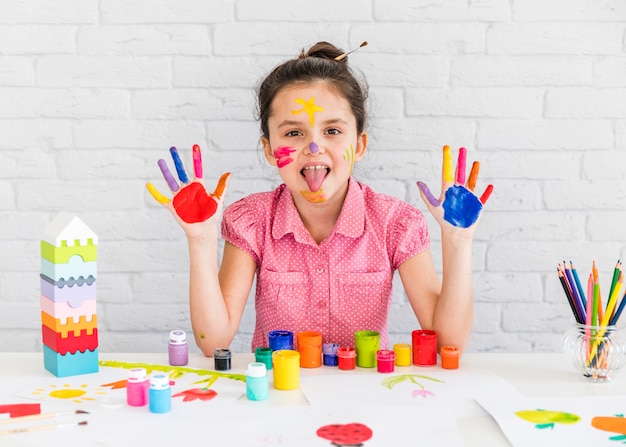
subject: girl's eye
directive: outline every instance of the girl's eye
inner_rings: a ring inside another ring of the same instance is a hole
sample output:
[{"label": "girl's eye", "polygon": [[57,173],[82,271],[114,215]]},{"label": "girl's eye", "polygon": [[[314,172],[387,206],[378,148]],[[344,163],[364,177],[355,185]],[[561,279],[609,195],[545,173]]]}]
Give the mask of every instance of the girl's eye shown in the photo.
[{"label": "girl's eye", "polygon": [[286,133],[286,136],[291,137],[300,136],[303,134],[300,131],[294,130]]},{"label": "girl's eye", "polygon": [[341,133],[340,130],[333,128],[334,129],[329,129],[325,132],[328,134],[335,135],[339,135]]}]

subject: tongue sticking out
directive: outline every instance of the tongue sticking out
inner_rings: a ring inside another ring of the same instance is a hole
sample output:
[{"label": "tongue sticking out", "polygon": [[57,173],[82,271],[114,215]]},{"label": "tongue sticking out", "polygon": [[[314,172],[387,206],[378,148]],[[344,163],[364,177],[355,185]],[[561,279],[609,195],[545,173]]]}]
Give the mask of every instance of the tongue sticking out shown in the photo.
[{"label": "tongue sticking out", "polygon": [[327,169],[305,169],[303,172],[306,181],[311,192],[315,192],[319,191],[327,173]]}]

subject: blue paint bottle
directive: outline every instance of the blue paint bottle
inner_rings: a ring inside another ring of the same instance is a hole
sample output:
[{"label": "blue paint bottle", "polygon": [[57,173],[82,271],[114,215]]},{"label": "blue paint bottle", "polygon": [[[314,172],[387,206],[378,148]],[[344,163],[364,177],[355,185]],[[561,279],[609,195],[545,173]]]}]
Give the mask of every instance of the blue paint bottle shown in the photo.
[{"label": "blue paint bottle", "polygon": [[246,378],[246,395],[249,400],[258,401],[266,400],[268,398],[269,388],[267,373],[266,364],[259,362],[248,363]]},{"label": "blue paint bottle", "polygon": [[171,389],[169,383],[169,376],[159,373],[151,376],[150,380],[149,399],[149,408],[152,413],[165,413],[171,411]]},{"label": "blue paint bottle", "polygon": [[335,343],[325,343],[322,345],[323,361],[324,366],[338,366],[337,352],[339,345]]},{"label": "blue paint bottle", "polygon": [[283,350],[293,350],[293,332],[284,330],[277,330],[269,332],[268,337],[269,345],[272,351]]}]

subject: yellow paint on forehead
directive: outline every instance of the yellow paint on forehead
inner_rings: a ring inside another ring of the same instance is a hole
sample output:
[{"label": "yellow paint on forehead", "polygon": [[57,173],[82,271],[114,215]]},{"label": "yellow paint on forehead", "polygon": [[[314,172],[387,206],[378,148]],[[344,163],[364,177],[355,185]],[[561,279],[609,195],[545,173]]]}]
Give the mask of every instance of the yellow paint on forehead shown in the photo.
[{"label": "yellow paint on forehead", "polygon": [[304,111],[309,117],[309,123],[312,128],[314,124],[314,112],[320,112],[324,110],[322,107],[317,106],[314,102],[314,97],[312,97],[307,101],[301,98],[296,99],[295,102],[302,105],[302,109],[296,110],[292,110],[292,114],[298,114]]}]

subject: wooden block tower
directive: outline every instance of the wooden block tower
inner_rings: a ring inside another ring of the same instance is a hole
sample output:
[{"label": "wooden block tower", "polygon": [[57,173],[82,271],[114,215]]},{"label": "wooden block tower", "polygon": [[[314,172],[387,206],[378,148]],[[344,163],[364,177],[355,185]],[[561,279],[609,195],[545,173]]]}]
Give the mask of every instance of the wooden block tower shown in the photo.
[{"label": "wooden block tower", "polygon": [[61,211],[45,230],[41,245],[41,272],[40,276],[41,292],[40,300],[41,306],[43,350],[45,368],[57,377],[61,377],[98,372],[98,341],[96,308],[97,236],[77,217]]}]

